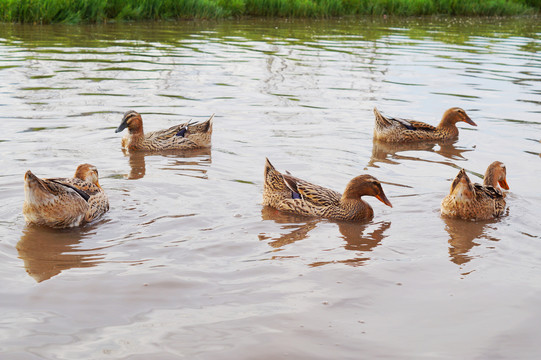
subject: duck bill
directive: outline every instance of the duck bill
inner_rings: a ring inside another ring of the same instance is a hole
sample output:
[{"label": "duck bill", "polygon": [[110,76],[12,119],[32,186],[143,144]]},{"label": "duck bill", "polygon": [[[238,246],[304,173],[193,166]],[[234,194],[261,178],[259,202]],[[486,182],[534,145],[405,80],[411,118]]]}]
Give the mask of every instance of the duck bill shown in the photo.
[{"label": "duck bill", "polygon": [[392,205],[391,203],[383,192],[379,194],[375,196],[375,197],[386,205],[390,207],[392,207]]},{"label": "duck bill", "polygon": [[506,190],[509,190],[509,187],[506,181],[506,179],[502,179],[504,180],[499,180],[498,182],[501,187]]},{"label": "duck bill", "polygon": [[465,115],[463,121],[473,126],[477,126],[477,124],[472,120],[471,119],[469,116]]},{"label": "duck bill", "polygon": [[118,133],[124,130],[127,126],[127,122],[125,121],[123,121],[120,125],[115,131],[115,133]]}]

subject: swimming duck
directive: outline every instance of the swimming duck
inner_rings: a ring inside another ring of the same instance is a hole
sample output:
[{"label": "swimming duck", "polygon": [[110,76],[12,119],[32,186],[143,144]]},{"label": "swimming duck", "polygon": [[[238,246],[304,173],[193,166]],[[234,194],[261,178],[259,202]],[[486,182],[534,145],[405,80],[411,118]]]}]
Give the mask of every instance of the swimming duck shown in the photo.
[{"label": "swimming duck", "polygon": [[122,139],[122,147],[128,150],[148,150],[152,151],[169,150],[187,150],[211,146],[212,124],[213,114],[207,121],[200,123],[195,123],[187,122],[167,129],[144,133],[142,117],[138,112],[131,110],[124,114],[121,124],[115,131],[117,133],[122,131],[128,127],[128,132]]},{"label": "swimming duck", "polygon": [[506,169],[504,164],[498,161],[494,161],[487,169],[484,179],[483,184],[472,184],[464,169],[461,169],[451,185],[450,193],[443,200],[441,204],[441,214],[453,217],[474,220],[487,220],[492,218],[501,216],[504,211],[506,203],[504,199],[505,195],[499,186],[507,190],[509,189],[506,179]]},{"label": "swimming duck", "polygon": [[432,141],[442,141],[454,139],[458,137],[458,129],[455,124],[462,121],[474,126],[478,126],[469,117],[463,109],[456,107],[446,110],[441,120],[437,127],[418,121],[408,120],[383,116],[376,108],[374,108],[375,120],[374,135],[374,139],[382,141],[398,143],[407,142]]},{"label": "swimming duck", "polygon": [[41,179],[37,177],[29,170],[25,173],[25,198],[23,206],[23,214],[28,224],[44,225],[55,228],[75,227],[92,221],[100,217],[110,209],[107,196],[99,184],[98,179],[98,172],[95,166],[88,164],[80,164],[77,169],[73,178],[59,178]]},{"label": "swimming duck", "polygon": [[264,173],[263,205],[268,205],[279,210],[306,216],[315,216],[339,220],[367,220],[373,218],[373,210],[369,204],[360,198],[365,195],[374,196],[388,206],[393,207],[385,195],[379,181],[370,175],[361,175],[354,178],[349,182],[343,194],[327,188],[313,184],[292,176],[288,171],[285,175],[277,171],[267,158]]}]

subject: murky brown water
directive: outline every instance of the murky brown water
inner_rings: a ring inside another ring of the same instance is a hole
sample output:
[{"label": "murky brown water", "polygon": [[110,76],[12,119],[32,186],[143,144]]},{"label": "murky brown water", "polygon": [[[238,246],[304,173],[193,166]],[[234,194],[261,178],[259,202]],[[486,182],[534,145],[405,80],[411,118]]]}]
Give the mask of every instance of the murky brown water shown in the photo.
[{"label": "murky brown water", "polygon": [[[541,315],[541,214],[539,182],[541,175],[541,27],[537,18],[508,20],[374,21],[174,23],[95,26],[0,26],[0,197],[0,276],[3,285],[0,300],[0,352],[5,359],[349,359],[370,358],[451,359],[538,358]],[[375,213],[373,221],[359,225],[290,216],[261,206],[263,158],[268,157],[280,169],[340,191],[353,176],[367,172],[388,183],[383,186],[394,208],[390,209],[371,197]],[[57,231],[25,227],[22,213],[24,172],[29,169],[39,176],[70,176],[83,161],[97,165],[112,208],[101,221],[77,230]],[[443,219],[438,208],[460,166],[481,174],[493,160],[503,161],[508,167],[508,215],[496,221],[476,223]],[[216,112],[212,150],[181,154],[124,154],[114,130],[128,108],[143,112],[146,130],[165,128],[187,119],[202,120]],[[462,126],[459,140],[453,145],[401,148],[372,143],[374,105],[386,113],[437,123],[445,108],[463,106],[479,127]]]}]

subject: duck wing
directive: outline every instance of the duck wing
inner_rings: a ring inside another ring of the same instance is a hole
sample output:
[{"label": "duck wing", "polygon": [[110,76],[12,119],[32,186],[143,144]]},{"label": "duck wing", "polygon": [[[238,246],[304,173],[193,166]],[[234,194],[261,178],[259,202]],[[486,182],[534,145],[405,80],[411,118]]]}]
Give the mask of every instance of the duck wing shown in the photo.
[{"label": "duck wing", "polygon": [[173,126],[167,129],[159,130],[148,133],[146,136],[148,140],[161,142],[169,140],[177,136],[183,137],[184,133],[187,129],[189,125],[189,122]]},{"label": "duck wing", "polygon": [[415,127],[411,123],[411,121],[399,118],[385,116],[376,108],[374,108],[375,120],[377,126],[382,128],[398,126],[410,130],[415,130]]},{"label": "duck wing", "polygon": [[85,214],[85,221],[90,222],[100,217],[109,210],[109,204],[107,195],[100,187],[94,184],[78,178],[55,178],[51,179],[46,179],[49,181],[62,186],[62,187],[72,189],[88,203],[88,208]]},{"label": "duck wing", "polygon": [[435,131],[436,129],[435,127],[426,123],[418,121],[406,119],[395,117],[385,116],[378,111],[377,108],[374,108],[374,112],[377,125],[381,128],[392,127],[396,127],[400,128],[404,130],[412,130],[431,131]]},{"label": "duck wing", "polygon": [[64,186],[69,187],[73,189],[76,189],[85,193],[89,196],[92,196],[100,192],[103,192],[103,190],[94,184],[83,180],[78,178],[50,178],[46,180],[48,180]]},{"label": "duck wing", "polygon": [[[69,189],[73,190],[74,191],[87,202],[89,201],[90,197],[90,195],[85,191],[73,185],[68,182],[62,181],[65,180],[70,180],[68,179],[64,179],[58,178],[60,179],[45,179],[54,184],[60,185],[60,188],[58,188],[59,193],[60,192],[65,192],[69,193]],[[62,191],[62,187],[64,188],[63,191]]]},{"label": "duck wing", "polygon": [[341,194],[335,191],[303,180],[287,174],[282,175],[282,176],[286,184],[292,192],[298,194],[301,199],[310,203],[315,206],[321,206],[326,207],[335,206],[339,206],[341,197]]},{"label": "duck wing", "polygon": [[409,124],[414,128],[410,130],[434,131],[436,130],[436,127],[433,126],[423,122],[411,120],[408,120]]},{"label": "duck wing", "polygon": [[497,217],[503,215],[505,208],[506,203],[504,199],[504,193],[499,189],[489,185],[482,185],[477,183],[473,185],[475,186],[477,200],[486,204],[492,204],[489,206],[493,206],[492,215]]},{"label": "duck wing", "polygon": [[487,196],[492,199],[497,199],[502,198],[503,200],[504,195],[502,191],[490,185],[484,185],[476,183],[474,185],[476,192]]}]

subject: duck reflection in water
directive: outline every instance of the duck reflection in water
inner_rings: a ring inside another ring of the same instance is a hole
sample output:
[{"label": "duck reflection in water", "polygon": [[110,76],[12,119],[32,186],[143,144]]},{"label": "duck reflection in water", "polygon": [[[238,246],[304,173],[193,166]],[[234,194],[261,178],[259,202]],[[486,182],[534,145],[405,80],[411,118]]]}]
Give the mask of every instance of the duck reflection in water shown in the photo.
[{"label": "duck reflection in water", "polygon": [[[322,219],[303,216],[279,211],[269,206],[263,206],[262,211],[262,220],[273,220],[279,224],[285,224],[280,228],[287,231],[286,233],[272,239],[269,243],[270,246],[274,248],[279,249],[289,244],[305,239],[310,231],[315,228]],[[263,240],[271,239],[272,238],[264,234],[260,234],[258,239]]]},{"label": "duck reflection in water", "polygon": [[379,167],[375,164],[379,162],[391,164],[398,164],[404,160],[409,160],[429,162],[434,162],[453,166],[452,162],[444,161],[435,161],[413,156],[400,155],[399,152],[412,151],[425,151],[435,153],[440,155],[447,159],[454,160],[465,160],[463,153],[466,152],[473,151],[470,149],[459,148],[454,145],[457,141],[437,142],[403,143],[389,143],[376,140],[373,140],[373,144],[372,155],[368,165],[374,167]]},{"label": "duck reflection in water", "polygon": [[81,249],[79,246],[84,238],[91,234],[96,225],[83,228],[79,228],[60,230],[37,226],[28,226],[23,230],[23,234],[16,246],[19,256],[23,261],[27,273],[39,283],[59,274],[63,271],[73,268],[83,268],[92,267],[102,262],[105,254],[97,252],[102,249]]},{"label": "duck reflection in water", "polygon": [[345,241],[344,249],[354,251],[356,256],[343,260],[336,260],[321,262],[315,262],[309,265],[315,267],[335,263],[342,263],[351,266],[361,266],[370,260],[369,253],[381,244],[381,243],[386,236],[385,233],[390,227],[391,223],[386,221],[372,224],[359,224],[348,222],[343,222],[331,221],[338,224],[338,227],[342,237]]},{"label": "duck reflection in water", "polygon": [[[259,234],[259,240],[272,240],[267,243],[278,251],[285,246],[307,238],[310,231],[317,227],[320,222],[334,223],[338,225],[338,228],[345,242],[343,248],[354,252],[354,256],[344,260],[334,260],[323,262],[316,262],[308,265],[314,267],[334,263],[342,263],[352,266],[360,266],[370,259],[367,254],[379,245],[386,236],[385,231],[390,228],[391,222],[369,223],[361,223],[342,221],[326,220],[319,218],[306,217],[289,213],[279,211],[269,206],[262,207],[262,220],[272,220],[279,224],[284,225],[280,228],[286,232],[276,237],[272,237],[265,234]],[[370,229],[374,230],[365,235]]]},{"label": "duck reflection in water", "polygon": [[442,217],[446,225],[445,228],[450,237],[449,241],[449,250],[450,260],[457,265],[463,265],[469,262],[474,256],[468,253],[475,247],[481,244],[474,240],[484,238],[493,241],[499,241],[499,239],[492,237],[487,234],[490,224],[498,223],[498,220],[476,221],[466,221],[461,219],[446,217]]},{"label": "duck reflection in water", "polygon": [[136,151],[130,152],[124,149],[122,150],[125,156],[129,157],[130,173],[123,177],[131,180],[140,179],[144,177],[146,173],[146,166],[145,157],[164,157],[170,161],[161,168],[168,169],[179,172],[182,175],[200,178],[207,179],[207,169],[210,165],[212,161],[211,154],[211,148],[201,148],[192,150],[158,151]]}]

